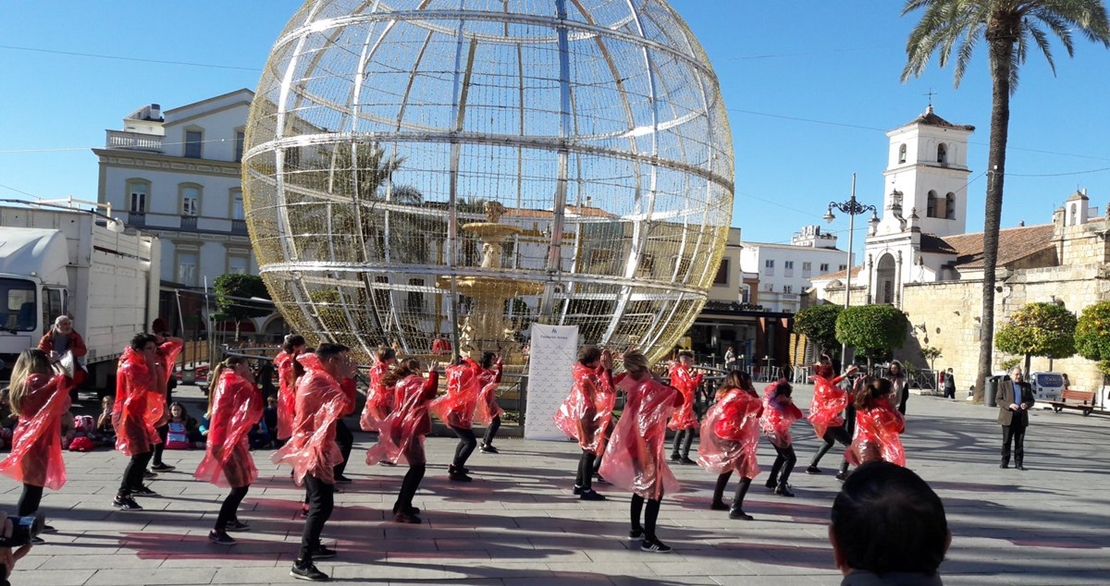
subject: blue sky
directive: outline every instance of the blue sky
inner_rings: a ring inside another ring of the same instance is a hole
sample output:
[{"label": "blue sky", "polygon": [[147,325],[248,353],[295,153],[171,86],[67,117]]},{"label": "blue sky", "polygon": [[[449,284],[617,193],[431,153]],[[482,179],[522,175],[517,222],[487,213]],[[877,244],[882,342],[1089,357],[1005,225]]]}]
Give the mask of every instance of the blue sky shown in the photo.
[{"label": "blue sky", "polygon": [[[984,52],[977,55],[958,90],[953,88],[951,68],[931,67],[923,78],[900,84],[905,41],[917,15],[901,18],[898,0],[759,2],[751,0],[672,0],[672,4],[702,42],[721,81],[736,146],[736,195],[733,220],[748,241],[785,242],[805,224],[820,223],[829,201],[848,199],[852,172],[858,175],[857,197],[865,203],[881,204],[888,131],[923,113],[930,90],[936,113],[952,122],[976,126],[970,150],[969,231],[981,231],[990,110],[990,87]],[[104,129],[119,129],[122,117],[137,107],[154,101],[166,110],[244,87],[254,89],[271,45],[301,3],[294,0],[148,2],[53,0],[47,3],[9,0],[0,3],[0,62],[5,82],[0,115],[0,198],[97,198],[97,161],[90,148],[104,146]],[[1061,45],[1054,45],[1058,75],[1054,78],[1043,56],[1031,53],[1013,101],[1003,227],[1050,222],[1051,212],[1080,187],[1085,189],[1102,214],[1110,200],[1110,115],[1105,105],[1110,88],[1110,51],[1077,37],[1075,59],[1069,59]],[[844,231],[848,222],[842,218],[825,229]]]}]

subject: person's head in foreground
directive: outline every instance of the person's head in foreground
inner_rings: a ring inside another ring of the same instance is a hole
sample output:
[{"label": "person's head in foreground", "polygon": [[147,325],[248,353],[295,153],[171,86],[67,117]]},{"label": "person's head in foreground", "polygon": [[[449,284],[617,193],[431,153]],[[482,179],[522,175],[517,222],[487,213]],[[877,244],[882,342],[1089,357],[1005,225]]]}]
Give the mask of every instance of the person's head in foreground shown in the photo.
[{"label": "person's head in foreground", "polygon": [[894,573],[902,573],[935,576],[951,541],[942,502],[928,484],[912,471],[889,462],[878,461],[862,465],[848,476],[833,504],[829,534],[836,565],[846,575],[855,572],[867,572],[881,576]]}]

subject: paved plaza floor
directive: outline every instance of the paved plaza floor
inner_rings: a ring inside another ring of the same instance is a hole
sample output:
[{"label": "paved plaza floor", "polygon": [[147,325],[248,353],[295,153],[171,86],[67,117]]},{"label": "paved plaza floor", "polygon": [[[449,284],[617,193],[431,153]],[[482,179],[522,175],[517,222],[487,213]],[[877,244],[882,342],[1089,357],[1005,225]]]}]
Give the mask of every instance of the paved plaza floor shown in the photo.
[{"label": "paved plaza floor", "polygon": [[[337,582],[356,584],[486,584],[497,585],[630,584],[839,585],[827,536],[828,511],[840,484],[833,477],[838,452],[826,456],[823,475],[807,475],[803,469],[818,445],[811,428],[804,420],[793,427],[800,465],[791,479],[797,498],[776,497],[762,486],[774,455],[769,445],[761,445],[760,458],[764,471],[754,483],[744,508],[755,521],[736,521],[708,508],[714,477],[697,466],[673,466],[683,490],[663,500],[658,535],[675,550],[669,555],[645,553],[627,539],[629,498],[606,485],[596,487],[610,498],[604,502],[580,501],[570,493],[579,450],[575,444],[500,438],[500,454],[475,453],[469,463],[474,483],[449,483],[445,471],[456,442],[449,437],[428,438],[429,470],[415,501],[426,522],[421,525],[396,525],[388,514],[406,467],[367,467],[362,461],[372,436],[359,433],[348,475],[355,480],[336,496],[337,507],[323,534],[325,545],[339,549],[339,557],[317,564]],[[1000,428],[995,421],[996,410],[937,398],[911,396],[905,440],[909,466],[927,480],[943,499],[954,540],[942,570],[946,585],[999,584],[1110,584],[1110,473],[1107,469],[1110,418],[1036,410],[1030,419],[1025,472],[999,469]],[[269,451],[254,452],[261,474],[239,511],[253,531],[235,534],[237,546],[217,546],[206,539],[224,491],[191,478],[202,451],[166,451],[166,462],[178,468],[151,482],[161,498],[142,498],[143,512],[117,512],[110,504],[126,461],[118,452],[66,453],[69,482],[61,492],[48,492],[42,507],[58,530],[19,563],[12,584],[59,585],[292,584],[288,570],[297,550],[303,523],[298,514],[303,493],[290,483],[288,469],[272,466]],[[8,509],[13,509],[21,489],[5,477],[1,483]],[[800,407],[808,406],[811,389],[801,385],[794,393]]]}]

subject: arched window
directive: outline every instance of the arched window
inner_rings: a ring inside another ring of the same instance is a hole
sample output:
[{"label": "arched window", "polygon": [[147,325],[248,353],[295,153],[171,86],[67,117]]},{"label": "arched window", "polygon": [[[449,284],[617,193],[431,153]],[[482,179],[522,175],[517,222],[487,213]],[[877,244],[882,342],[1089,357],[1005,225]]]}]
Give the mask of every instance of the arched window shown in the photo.
[{"label": "arched window", "polygon": [[942,165],[947,164],[947,147],[945,143],[940,143],[937,148],[937,162]]},{"label": "arched window", "polygon": [[938,217],[938,211],[937,209],[938,199],[936,191],[931,190],[928,192],[927,209],[927,217]]},{"label": "arched window", "polygon": [[126,194],[128,205],[128,210],[133,213],[140,214],[146,213],[150,202],[151,182],[145,179],[128,179],[126,182]]},{"label": "arched window", "polygon": [[898,161],[900,163],[905,163],[907,158],[907,147],[905,144],[901,144],[899,148],[899,152]]},{"label": "arched window", "polygon": [[951,220],[955,220],[955,197],[954,193],[950,192],[946,194],[945,203],[945,218]]},{"label": "arched window", "polygon": [[200,215],[202,186],[194,183],[181,183],[178,188],[180,204],[179,208],[181,216],[190,216],[195,217]]}]

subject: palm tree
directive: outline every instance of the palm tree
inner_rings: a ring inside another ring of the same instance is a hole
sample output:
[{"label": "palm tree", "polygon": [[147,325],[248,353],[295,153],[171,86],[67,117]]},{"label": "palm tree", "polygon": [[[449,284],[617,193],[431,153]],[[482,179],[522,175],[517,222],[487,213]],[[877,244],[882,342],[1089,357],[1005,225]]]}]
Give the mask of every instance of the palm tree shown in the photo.
[{"label": "palm tree", "polygon": [[906,45],[907,61],[902,74],[902,82],[922,74],[934,52],[939,52],[939,66],[945,66],[956,49],[954,81],[957,88],[979,40],[986,39],[989,55],[989,65],[993,88],[984,228],[984,272],[979,364],[975,385],[975,400],[982,401],[985,380],[991,370],[994,321],[993,315],[999,230],[1003,196],[1006,150],[1010,112],[1009,101],[1017,86],[1019,67],[1024,64],[1030,46],[1035,45],[1044,55],[1051,69],[1055,72],[1049,32],[1056,36],[1071,57],[1074,49],[1072,34],[1078,30],[1090,41],[1110,47],[1110,25],[1103,0],[907,0],[901,15],[924,9],[921,19],[910,35]]}]

